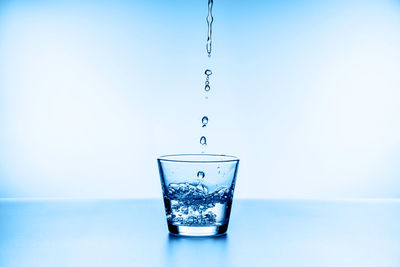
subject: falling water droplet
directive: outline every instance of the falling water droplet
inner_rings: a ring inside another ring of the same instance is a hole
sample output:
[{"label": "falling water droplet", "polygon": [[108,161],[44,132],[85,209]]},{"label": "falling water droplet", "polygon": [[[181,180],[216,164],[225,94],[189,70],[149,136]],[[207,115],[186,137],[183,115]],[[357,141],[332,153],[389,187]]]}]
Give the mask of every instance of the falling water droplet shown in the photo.
[{"label": "falling water droplet", "polygon": [[205,173],[202,171],[198,171],[197,176],[197,177],[201,179],[205,177]]},{"label": "falling water droplet", "polygon": [[205,75],[209,76],[212,75],[212,71],[210,69],[206,69],[205,74]]},{"label": "falling water droplet", "polygon": [[210,86],[207,84],[206,83],[204,90],[207,92],[211,91],[210,90]]},{"label": "falling water droplet", "polygon": [[220,174],[221,173],[221,169],[218,165],[217,169],[217,173]]},{"label": "falling water droplet", "polygon": [[202,127],[206,127],[206,126],[208,123],[208,117],[207,116],[203,116],[202,121],[202,125],[203,123]]},{"label": "falling water droplet", "polygon": [[213,0],[208,0],[208,14],[206,18],[207,24],[208,25],[207,38],[206,48],[208,55],[208,57],[211,57],[212,38],[212,28],[213,18],[212,14]]},{"label": "falling water droplet", "polygon": [[200,138],[200,144],[204,146],[207,145],[206,138],[207,137],[203,136]]}]

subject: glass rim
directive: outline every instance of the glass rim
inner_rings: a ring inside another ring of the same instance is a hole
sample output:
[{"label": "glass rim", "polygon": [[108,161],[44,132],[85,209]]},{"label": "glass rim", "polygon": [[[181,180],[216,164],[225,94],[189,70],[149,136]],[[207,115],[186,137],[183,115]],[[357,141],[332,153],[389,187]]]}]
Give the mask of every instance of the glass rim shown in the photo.
[{"label": "glass rim", "polygon": [[173,154],[160,156],[156,159],[159,161],[175,162],[182,163],[212,163],[233,162],[239,162],[239,158],[235,156],[233,156],[222,154],[205,154],[201,153],[203,154]]}]

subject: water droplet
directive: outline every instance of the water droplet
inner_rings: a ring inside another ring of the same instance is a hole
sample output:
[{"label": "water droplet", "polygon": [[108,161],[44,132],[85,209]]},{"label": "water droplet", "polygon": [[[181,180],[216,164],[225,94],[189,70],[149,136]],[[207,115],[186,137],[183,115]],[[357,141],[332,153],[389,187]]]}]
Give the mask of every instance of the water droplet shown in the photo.
[{"label": "water droplet", "polygon": [[221,172],[221,169],[218,165],[217,170],[218,174],[222,173]]},{"label": "water droplet", "polygon": [[212,71],[208,69],[206,69],[205,74],[205,75],[210,76],[212,73]]},{"label": "water droplet", "polygon": [[209,81],[208,78],[205,82],[205,85],[209,85]]},{"label": "water droplet", "polygon": [[200,138],[200,144],[204,145],[202,146],[207,145],[206,138],[207,137],[203,136]]},{"label": "water droplet", "polygon": [[202,171],[198,171],[197,176],[197,177],[201,179],[205,177],[205,173]]},{"label": "water droplet", "polygon": [[206,126],[208,123],[208,117],[206,116],[205,115],[202,119],[202,125],[203,123],[202,127],[206,127]]},{"label": "water droplet", "polygon": [[205,91],[208,92],[210,91],[210,87],[207,83],[205,86]]}]

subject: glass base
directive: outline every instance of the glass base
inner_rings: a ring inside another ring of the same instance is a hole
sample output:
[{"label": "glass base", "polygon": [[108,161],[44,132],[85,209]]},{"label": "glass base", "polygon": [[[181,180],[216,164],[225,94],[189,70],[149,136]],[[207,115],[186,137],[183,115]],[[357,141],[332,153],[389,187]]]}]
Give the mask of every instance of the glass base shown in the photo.
[{"label": "glass base", "polygon": [[217,225],[211,226],[185,226],[169,224],[168,225],[169,232],[176,235],[189,236],[195,236],[199,237],[206,236],[215,236],[225,234],[227,230],[228,226],[227,224],[218,226]]}]

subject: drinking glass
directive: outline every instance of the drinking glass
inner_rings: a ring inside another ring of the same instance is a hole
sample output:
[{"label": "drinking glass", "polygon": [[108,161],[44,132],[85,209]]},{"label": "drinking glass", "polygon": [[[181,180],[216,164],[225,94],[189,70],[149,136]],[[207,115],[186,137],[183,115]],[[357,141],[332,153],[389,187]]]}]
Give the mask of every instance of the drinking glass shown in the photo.
[{"label": "drinking glass", "polygon": [[173,234],[191,236],[210,236],[223,234],[227,231],[230,215],[237,173],[238,169],[239,159],[233,156],[210,154],[179,154],[162,156],[157,159],[159,169],[168,227],[169,231]]}]

